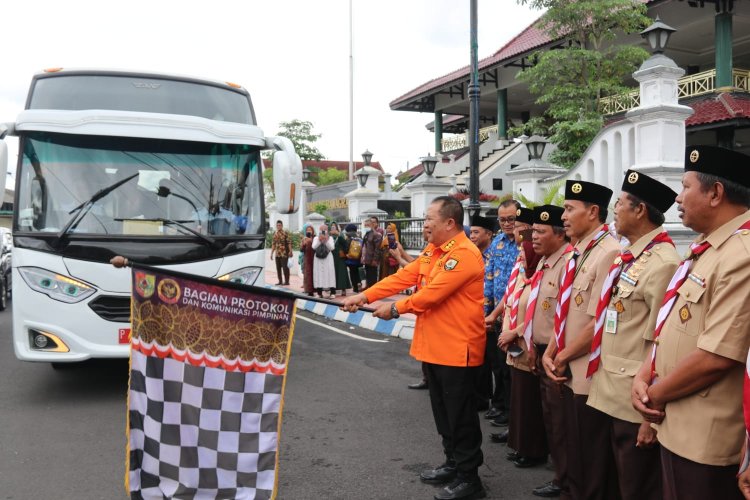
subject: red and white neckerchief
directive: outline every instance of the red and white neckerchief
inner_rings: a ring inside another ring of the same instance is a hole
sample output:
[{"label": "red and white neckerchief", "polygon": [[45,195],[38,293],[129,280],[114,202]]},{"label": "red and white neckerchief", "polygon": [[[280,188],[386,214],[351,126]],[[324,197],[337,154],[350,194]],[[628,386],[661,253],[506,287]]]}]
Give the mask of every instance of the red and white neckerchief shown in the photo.
[{"label": "red and white neckerchief", "polygon": [[514,292],[517,278],[519,274],[522,264],[521,260],[522,256],[521,252],[519,252],[513,267],[510,274],[502,300],[505,302],[506,306],[511,304],[511,298]]},{"label": "red and white neckerchief", "polygon": [[[545,261],[540,269],[537,270],[531,279],[531,286],[532,286],[527,305],[523,336],[527,345],[527,350],[531,350],[532,346],[533,330],[533,318],[543,275],[545,270],[550,268],[549,262]],[[561,258],[573,251],[573,247],[568,244],[563,252]]]},{"label": "red and white neckerchief", "polygon": [[744,419],[746,430],[746,438],[745,449],[740,466],[739,473],[744,472],[750,465],[750,351],[747,358],[743,389],[743,403]]},{"label": "red and white neckerchief", "polygon": [[[656,365],[657,340],[663,326],[676,301],[677,291],[688,278],[690,268],[694,260],[698,257],[710,247],[710,243],[705,241],[700,244],[694,243],[690,245],[690,254],[678,267],[670,282],[658,313],[655,331],[653,336],[654,340],[652,351],[651,364],[651,383],[655,383]],[[747,221],[732,234],[735,235],[744,230],[750,229],[750,221]]]},{"label": "red and white neckerchief", "polygon": [[629,249],[622,252],[611,267],[606,278],[602,288],[597,306],[594,334],[589,358],[589,362],[586,375],[588,379],[598,370],[601,360],[601,346],[607,309],[615,286],[618,283],[621,273],[627,271],[635,260],[654,246],[660,243],[667,243],[674,246],[674,243],[666,232],[662,232],[655,236],[638,256],[634,256]]},{"label": "red and white neckerchief", "polygon": [[569,310],[573,283],[576,273],[577,264],[579,255],[586,257],[593,247],[597,245],[601,240],[609,234],[609,228],[605,223],[602,228],[588,244],[582,255],[575,247],[562,273],[560,291],[556,306],[554,321],[554,333],[559,352],[565,348],[565,331],[566,321]]},{"label": "red and white neckerchief", "polygon": [[[517,326],[517,322],[520,299],[526,286],[530,283],[530,280],[521,277],[520,287],[517,283],[511,300],[509,322],[509,328],[514,330]],[[521,272],[525,272],[523,266],[520,269]]]}]

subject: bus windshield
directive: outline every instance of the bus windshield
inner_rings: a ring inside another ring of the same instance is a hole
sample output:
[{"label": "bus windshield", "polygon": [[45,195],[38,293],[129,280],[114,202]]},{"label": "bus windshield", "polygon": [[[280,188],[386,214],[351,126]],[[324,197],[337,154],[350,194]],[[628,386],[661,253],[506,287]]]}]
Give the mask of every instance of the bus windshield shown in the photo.
[{"label": "bus windshield", "polygon": [[83,110],[99,109],[172,114],[196,116],[218,121],[254,124],[254,118],[249,96],[242,91],[196,82],[129,75],[81,75],[57,74],[50,77],[39,78],[34,81],[28,106],[29,109]]},{"label": "bus windshield", "polygon": [[259,148],[244,145],[151,139],[31,132],[21,138],[22,155],[18,180],[16,230],[20,233],[59,233],[76,216],[81,205],[95,197],[100,190],[117,186],[96,200],[86,211],[80,211],[80,220],[66,232],[70,238],[83,234],[118,237],[139,235],[191,237],[185,226],[204,235],[235,237],[256,235],[262,232],[263,219]]}]

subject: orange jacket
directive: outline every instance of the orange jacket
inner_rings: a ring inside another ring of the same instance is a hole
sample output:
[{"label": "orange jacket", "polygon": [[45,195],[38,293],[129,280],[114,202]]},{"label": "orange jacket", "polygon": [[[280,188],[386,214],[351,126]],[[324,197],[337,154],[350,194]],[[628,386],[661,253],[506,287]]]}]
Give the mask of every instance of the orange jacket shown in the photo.
[{"label": "orange jacket", "polygon": [[438,248],[430,243],[416,260],[401,269],[397,273],[386,278],[364,292],[369,302],[392,295],[414,285],[419,285],[419,291],[395,303],[399,313],[415,313],[417,318],[410,354],[418,360],[448,366],[478,366],[483,363],[486,338],[483,307],[484,265],[481,253],[473,243],[462,232]]}]

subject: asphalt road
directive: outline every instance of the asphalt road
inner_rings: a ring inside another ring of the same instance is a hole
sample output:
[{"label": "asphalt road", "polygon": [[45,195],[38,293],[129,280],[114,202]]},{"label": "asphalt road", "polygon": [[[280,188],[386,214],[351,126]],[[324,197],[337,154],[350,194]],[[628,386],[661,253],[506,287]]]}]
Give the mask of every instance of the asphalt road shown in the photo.
[{"label": "asphalt road", "polygon": [[[406,385],[420,378],[419,364],[408,356],[408,341],[388,338],[302,312],[298,318],[286,385],[281,442],[278,499],[431,499],[437,489],[418,481],[418,471],[442,461],[441,446],[434,427],[426,391],[407,390]],[[127,498],[124,491],[125,415],[127,380],[127,361],[96,361],[59,372],[47,364],[22,363],[14,358],[10,337],[11,312],[0,312],[0,499],[110,499]],[[483,420],[485,464],[479,470],[490,498],[534,498],[529,490],[551,478],[552,473],[544,467],[520,470],[504,459],[507,447],[488,442],[488,433],[498,431]],[[329,324],[363,338],[348,337],[303,319]]]}]

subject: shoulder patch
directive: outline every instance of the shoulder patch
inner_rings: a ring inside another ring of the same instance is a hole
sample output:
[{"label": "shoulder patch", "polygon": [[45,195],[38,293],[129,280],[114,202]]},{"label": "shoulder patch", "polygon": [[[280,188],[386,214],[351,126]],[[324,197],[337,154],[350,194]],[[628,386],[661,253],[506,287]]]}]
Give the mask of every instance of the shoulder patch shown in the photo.
[{"label": "shoulder patch", "polygon": [[445,270],[449,271],[454,269],[458,264],[458,260],[454,258],[452,258],[447,261],[446,262],[444,266]]}]

